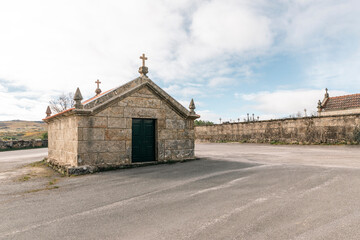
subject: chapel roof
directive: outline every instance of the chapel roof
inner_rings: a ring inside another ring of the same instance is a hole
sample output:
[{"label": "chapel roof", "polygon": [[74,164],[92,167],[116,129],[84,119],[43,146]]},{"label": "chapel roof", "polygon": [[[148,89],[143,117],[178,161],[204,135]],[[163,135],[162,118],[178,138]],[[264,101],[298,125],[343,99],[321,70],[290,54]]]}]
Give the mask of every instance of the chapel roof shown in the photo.
[{"label": "chapel roof", "polygon": [[[173,98],[169,95],[152,81],[146,77],[139,77],[127,83],[116,88],[111,89],[95,96],[81,103],[83,107],[80,111],[87,113],[92,113],[98,110],[102,110],[110,104],[117,100],[125,98],[129,96],[133,93],[144,87],[148,87],[152,92],[168,104],[174,110],[184,117],[186,118],[189,117],[198,118],[199,116],[189,111]],[[58,117],[65,115],[71,114],[79,110],[75,108],[70,108],[54,115],[46,117],[46,118],[42,120],[46,121]]]},{"label": "chapel roof", "polygon": [[329,97],[322,108],[326,111],[336,110],[352,108],[360,108],[360,94],[350,94],[352,95],[348,95],[333,97]]},{"label": "chapel roof", "polygon": [[108,90],[91,98],[82,102],[83,106],[84,105],[94,100],[95,100],[100,97],[104,95],[113,90],[114,89],[109,89],[111,90]]},{"label": "chapel roof", "polygon": [[[107,91],[106,91],[102,93],[88,99],[82,102],[82,105],[84,105],[102,96],[103,95],[104,95],[112,90],[114,89],[112,89]],[[43,120],[48,119],[59,116],[70,111],[75,109],[75,107],[73,107],[68,109],[67,109],[53,115],[47,117]],[[51,115],[51,112],[50,113]]]},{"label": "chapel roof", "polygon": [[185,119],[189,118],[194,119],[201,117],[194,112],[195,106],[192,99],[190,106],[190,111],[184,107],[178,102],[153,82],[147,77],[148,69],[145,65],[145,60],[149,59],[143,53],[140,57],[142,60],[142,65],[139,69],[140,77],[137,78],[125,84],[113,89],[107,91],[102,93],[99,87],[100,81],[98,80],[95,82],[97,85],[96,93],[97,95],[83,102],[80,101],[83,99],[79,88],[77,88],[74,98],[75,102],[75,107],[61,112],[51,116],[50,108],[46,111],[47,117],[43,120],[47,122],[52,119],[73,114],[89,115],[94,114],[104,109],[116,101],[120,101],[125,98],[129,96],[142,88],[147,87],[151,91],[169,106],[173,110]]}]

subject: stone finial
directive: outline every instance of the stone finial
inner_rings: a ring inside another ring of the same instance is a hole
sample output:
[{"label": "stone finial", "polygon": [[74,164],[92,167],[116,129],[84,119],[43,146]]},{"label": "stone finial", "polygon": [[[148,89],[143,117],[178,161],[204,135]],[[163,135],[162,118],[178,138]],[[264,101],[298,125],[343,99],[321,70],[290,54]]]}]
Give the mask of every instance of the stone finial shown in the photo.
[{"label": "stone finial", "polygon": [[192,98],[189,106],[190,112],[191,114],[195,114],[195,111],[194,111],[196,107],[195,106],[194,101]]},{"label": "stone finial", "polygon": [[317,104],[318,111],[321,111],[322,105],[321,101],[319,99],[318,101],[318,106]]},{"label": "stone finial", "polygon": [[74,96],[75,104],[75,108],[78,109],[82,109],[83,107],[82,103],[81,105],[81,100],[83,100],[83,98],[79,88],[77,88],[77,89]]},{"label": "stone finial", "polygon": [[99,87],[99,86],[101,83],[98,78],[96,82],[95,82],[97,85],[97,87],[95,91],[96,95],[98,95],[102,92],[100,88]]},{"label": "stone finial", "polygon": [[328,90],[329,89],[325,88],[326,93],[325,94],[325,98],[329,98],[329,95]]},{"label": "stone finial", "polygon": [[145,56],[144,52],[141,57],[140,55],[140,59],[142,59],[142,66],[140,67],[138,72],[142,75],[140,76],[144,76],[147,77],[148,69],[145,65],[145,60],[149,59],[146,57]]},{"label": "stone finial", "polygon": [[46,112],[46,116],[49,117],[51,116],[52,112],[50,108],[50,106],[48,106]]}]

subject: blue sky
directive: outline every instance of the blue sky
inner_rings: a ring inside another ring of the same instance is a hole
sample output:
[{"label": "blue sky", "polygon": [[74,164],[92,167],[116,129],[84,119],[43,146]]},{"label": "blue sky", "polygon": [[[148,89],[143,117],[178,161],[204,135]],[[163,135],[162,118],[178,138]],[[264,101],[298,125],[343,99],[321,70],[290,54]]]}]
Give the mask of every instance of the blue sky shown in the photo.
[{"label": "blue sky", "polygon": [[69,1],[26,1],[0,1],[0,120],[24,119],[29,120],[41,120],[51,98],[80,88],[84,97],[89,98],[94,95],[96,79],[100,79],[103,91],[123,84],[137,77],[137,71],[141,63],[139,56],[144,52],[148,57],[149,77],[185,106],[194,98],[197,112],[203,119],[218,122],[220,117],[225,121],[243,119],[247,113],[254,114],[262,119],[281,118],[306,110],[308,114],[316,111],[317,100],[322,99],[326,86],[331,96],[360,92],[360,2],[356,0],[273,0],[181,0],[87,1],[83,0]]}]

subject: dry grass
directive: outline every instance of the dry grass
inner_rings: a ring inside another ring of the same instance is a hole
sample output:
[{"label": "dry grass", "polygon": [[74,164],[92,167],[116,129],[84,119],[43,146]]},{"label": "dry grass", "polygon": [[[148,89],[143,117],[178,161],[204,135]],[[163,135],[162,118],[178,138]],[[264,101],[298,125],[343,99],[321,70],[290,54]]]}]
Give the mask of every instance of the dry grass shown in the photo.
[{"label": "dry grass", "polygon": [[27,170],[26,173],[17,178],[15,181],[22,182],[34,181],[39,180],[44,182],[44,187],[25,191],[25,193],[32,193],[46,190],[50,190],[59,188],[60,187],[56,185],[60,180],[63,176],[48,166],[44,159],[43,161],[40,161],[29,164],[23,167]]},{"label": "dry grass", "polygon": [[23,182],[30,180],[31,176],[27,175],[25,175],[21,177],[17,180]]},{"label": "dry grass", "polygon": [[42,134],[46,132],[47,131],[46,127],[47,127],[45,123],[40,121],[24,121],[16,120],[14,121],[0,121],[0,139],[5,139],[10,138],[20,140],[24,140],[37,139],[41,138]]}]

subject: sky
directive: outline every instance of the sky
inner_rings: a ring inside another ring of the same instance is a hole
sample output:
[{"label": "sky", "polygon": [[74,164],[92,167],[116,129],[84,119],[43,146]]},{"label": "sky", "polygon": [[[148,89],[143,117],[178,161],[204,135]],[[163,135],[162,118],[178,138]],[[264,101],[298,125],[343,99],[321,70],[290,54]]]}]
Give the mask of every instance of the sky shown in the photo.
[{"label": "sky", "polygon": [[218,123],[220,118],[224,121],[244,120],[247,114],[258,116],[260,120],[282,118],[297,114],[315,114],[318,100],[324,98],[325,88],[329,89],[330,97],[347,94],[360,93],[360,0],[177,0],[133,0],[129,1],[111,0],[49,0],[0,0],[0,120],[40,120],[45,117],[46,108],[50,100],[64,93],[74,92],[79,87],[85,99],[95,96],[96,80],[100,79],[103,91],[119,86],[139,76],[138,69],[141,65],[140,54],[145,53],[148,58],[149,77],[187,108],[192,97],[196,106],[196,111],[202,119]]}]

